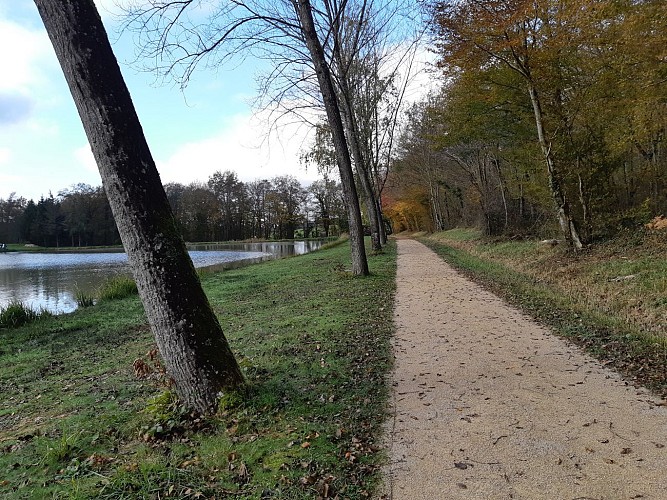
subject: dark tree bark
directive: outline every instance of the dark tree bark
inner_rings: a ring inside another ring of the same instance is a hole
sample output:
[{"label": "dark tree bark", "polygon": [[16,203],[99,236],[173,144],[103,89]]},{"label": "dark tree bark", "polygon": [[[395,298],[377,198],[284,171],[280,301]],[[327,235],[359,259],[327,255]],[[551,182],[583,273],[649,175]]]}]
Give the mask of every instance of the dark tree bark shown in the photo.
[{"label": "dark tree bark", "polygon": [[301,24],[303,36],[311,57],[315,69],[329,124],[331,131],[348,212],[349,230],[351,247],[352,271],[354,275],[368,275],[369,273],[364,244],[363,228],[349,151],[345,135],[340,109],[322,46],[318,38],[313,19],[309,0],[294,0],[294,5]]},{"label": "dark tree bark", "polygon": [[186,405],[202,413],[216,409],[220,391],[240,386],[244,383],[242,374],[205,295],[179,232],[142,129],[101,20],[92,0],[35,0],[36,4],[63,70],[93,152],[139,291],[150,324],[169,375],[174,379],[176,390]]}]

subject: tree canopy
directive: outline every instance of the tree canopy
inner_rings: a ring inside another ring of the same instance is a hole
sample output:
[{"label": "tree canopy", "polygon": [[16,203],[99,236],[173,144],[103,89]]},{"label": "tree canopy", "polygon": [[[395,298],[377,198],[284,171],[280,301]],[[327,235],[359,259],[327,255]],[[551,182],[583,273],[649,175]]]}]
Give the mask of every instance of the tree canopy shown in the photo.
[{"label": "tree canopy", "polygon": [[664,181],[667,158],[665,150],[667,5],[661,1],[497,0],[432,1],[429,6],[432,49],[438,57],[440,90],[409,113],[396,162],[397,175],[391,180],[393,199],[414,202],[429,210],[428,224],[421,224],[422,229],[443,228],[476,222],[489,233],[553,235],[559,225],[564,237],[576,246],[649,221],[667,210],[667,192]]}]

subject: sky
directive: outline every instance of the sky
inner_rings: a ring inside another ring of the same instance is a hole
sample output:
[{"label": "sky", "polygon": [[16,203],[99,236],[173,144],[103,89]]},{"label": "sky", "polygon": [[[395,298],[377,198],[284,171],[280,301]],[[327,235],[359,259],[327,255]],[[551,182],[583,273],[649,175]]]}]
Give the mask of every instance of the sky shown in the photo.
[{"label": "sky", "polygon": [[[251,102],[255,95],[255,78],[262,69],[250,60],[241,66],[215,71],[200,69],[184,92],[172,83],[158,84],[154,74],[140,71],[132,63],[135,59],[134,42],[130,34],[119,36],[115,0],[95,0],[110,38],[163,182],[204,182],[216,171],[234,170],[243,182],[289,174],[307,184],[318,178],[315,168],[306,169],[299,161],[299,153],[310,144],[310,129],[306,126],[289,125],[267,136],[267,112],[253,112]],[[36,200],[80,183],[100,186],[101,181],[77,112],[45,30],[32,0],[0,0],[0,198],[7,198],[11,193]]]}]

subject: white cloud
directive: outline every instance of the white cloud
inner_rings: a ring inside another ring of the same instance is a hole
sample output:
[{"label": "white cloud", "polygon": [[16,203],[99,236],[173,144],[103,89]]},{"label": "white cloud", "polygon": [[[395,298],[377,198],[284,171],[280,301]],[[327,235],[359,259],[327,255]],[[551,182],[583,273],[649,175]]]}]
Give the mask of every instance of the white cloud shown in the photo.
[{"label": "white cloud", "polygon": [[76,149],[73,153],[73,155],[77,162],[82,166],[88,171],[98,173],[98,168],[90,147],[88,143]]},{"label": "white cloud", "polygon": [[[246,182],[283,175],[292,175],[304,183],[311,182],[319,177],[315,168],[306,169],[299,161],[299,156],[302,149],[308,145],[310,130],[306,125],[285,124],[266,139],[267,121],[262,117],[239,114],[230,118],[223,129],[208,137],[180,145],[173,154],[164,159],[156,158],[157,166],[163,183],[176,182],[187,184],[197,181],[204,182],[216,171],[232,170],[236,172],[240,180]],[[72,152],[76,163],[90,173],[97,173],[98,169],[89,145],[85,144]]]},{"label": "white cloud", "polygon": [[[12,155],[12,151],[8,148],[0,148],[0,185],[6,185],[17,181],[21,178],[17,175],[6,173],[5,165],[9,165]],[[0,197],[7,196],[11,193],[9,192],[0,192]]]},{"label": "white cloud", "polygon": [[304,182],[309,182],[318,178],[316,169],[307,170],[299,163],[299,155],[302,149],[307,146],[311,131],[308,126],[295,124],[283,124],[267,137],[268,124],[264,116],[252,116],[244,114],[237,114],[230,119],[224,129],[207,138],[181,145],[174,154],[165,160],[156,162],[163,182],[178,182],[186,184],[195,181],[206,181],[214,171],[233,170],[245,182],[261,178],[271,178],[278,175],[292,175]]},{"label": "white cloud", "polygon": [[8,148],[0,148],[0,165],[2,165],[8,163],[11,157],[11,150]]},{"label": "white cloud", "polygon": [[52,49],[47,35],[44,30],[33,30],[4,19],[0,19],[0,59],[4,68],[3,75],[0,81],[0,90],[28,93],[33,86],[43,84],[48,80],[42,70],[45,64],[53,60]]}]

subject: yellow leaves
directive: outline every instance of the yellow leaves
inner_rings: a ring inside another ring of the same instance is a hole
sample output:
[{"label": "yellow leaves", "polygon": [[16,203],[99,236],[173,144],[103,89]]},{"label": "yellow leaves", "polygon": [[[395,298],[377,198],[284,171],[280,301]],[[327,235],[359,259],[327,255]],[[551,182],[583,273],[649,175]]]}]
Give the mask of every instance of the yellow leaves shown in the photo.
[{"label": "yellow leaves", "polygon": [[650,230],[663,230],[667,229],[667,218],[661,215],[654,218],[648,223],[644,226]]},{"label": "yellow leaves", "polygon": [[397,200],[385,207],[385,214],[391,221],[395,232],[405,231],[403,230],[412,231],[425,230],[430,229],[430,220],[428,206],[424,202],[426,196],[424,190],[420,188],[410,190]]}]

